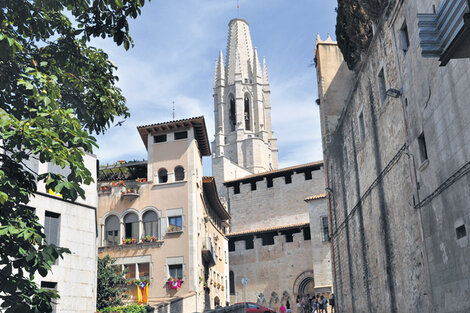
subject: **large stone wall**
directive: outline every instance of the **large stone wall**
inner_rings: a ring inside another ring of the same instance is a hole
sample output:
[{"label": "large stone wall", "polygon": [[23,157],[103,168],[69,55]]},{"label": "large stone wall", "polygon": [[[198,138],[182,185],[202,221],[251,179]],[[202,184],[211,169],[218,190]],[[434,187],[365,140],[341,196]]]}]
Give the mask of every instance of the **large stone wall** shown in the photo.
[{"label": "large stone wall", "polygon": [[312,195],[324,193],[324,188],[325,184],[322,164],[320,164],[317,169],[311,172],[312,178],[307,180],[304,173],[295,173],[291,175],[292,183],[287,183],[284,177],[272,178],[273,187],[268,187],[266,177],[261,180],[256,182],[256,190],[252,190],[252,183],[239,183],[240,192],[237,194],[234,187],[227,187],[228,200],[227,198],[229,212],[232,216],[231,223],[231,233],[236,232],[261,228],[279,226],[296,223],[309,222],[309,211],[308,206],[303,200]]},{"label": "large stone wall", "polygon": [[[470,63],[468,59],[450,61],[446,67],[440,67],[437,59],[421,58],[416,13],[432,13],[434,2],[429,0],[416,1],[394,2],[382,19],[378,21],[367,53],[363,55],[355,77],[351,82],[349,96],[338,123],[325,147],[325,163],[329,186],[332,190],[331,207],[333,230],[334,283],[338,309],[342,312],[396,312],[405,310],[415,312],[468,312],[470,308],[468,297],[470,292],[468,258],[470,254],[468,236],[469,214],[468,204],[470,199],[468,170],[470,157],[470,111],[468,107],[470,76]],[[325,107],[338,104],[328,102],[328,91],[320,90],[327,96],[320,98],[320,109],[326,112]],[[401,89],[402,95],[396,98],[385,96],[383,91],[390,88]],[[402,32],[406,24],[410,46],[403,50]],[[424,132],[428,158],[423,158],[423,141],[419,136]],[[380,88],[381,69],[385,80],[385,88]],[[325,59],[336,56],[324,54]]]},{"label": "large stone wall", "polygon": [[[248,278],[248,283],[246,286],[246,301],[251,302],[257,302],[264,306],[270,307],[274,309],[278,309],[281,303],[288,299],[292,306],[294,305],[297,293],[293,290],[296,279],[305,272],[312,272],[312,246],[310,240],[304,240],[303,233],[294,233],[292,242],[286,242],[285,236],[281,235],[274,237],[274,245],[262,246],[262,238],[254,238],[254,249],[245,249],[245,241],[237,241],[235,244],[235,251],[230,252],[230,268],[234,273],[235,289],[235,293],[231,295],[231,303],[245,302],[243,287],[241,283],[242,276]],[[329,271],[332,269],[319,269],[319,271]]]}]

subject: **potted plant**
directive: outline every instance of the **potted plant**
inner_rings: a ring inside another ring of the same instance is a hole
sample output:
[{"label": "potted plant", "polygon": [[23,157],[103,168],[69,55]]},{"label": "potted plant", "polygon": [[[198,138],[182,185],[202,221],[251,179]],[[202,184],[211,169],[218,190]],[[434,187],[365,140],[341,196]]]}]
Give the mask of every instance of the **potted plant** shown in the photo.
[{"label": "potted plant", "polygon": [[136,244],[137,240],[134,238],[130,239],[132,240],[132,244]]},{"label": "potted plant", "polygon": [[173,232],[174,230],[174,226],[172,225],[170,225],[168,230],[170,231],[168,232]]},{"label": "potted plant", "polygon": [[208,287],[208,285],[207,281],[204,281],[203,287],[204,285],[204,287]]},{"label": "potted plant", "polygon": [[150,238],[152,242],[156,242],[157,240],[156,236],[151,236]]},{"label": "potted plant", "polygon": [[122,239],[122,244],[126,244],[127,242],[125,238]]},{"label": "potted plant", "polygon": [[126,238],[125,240],[126,244],[131,244],[132,243],[132,239],[130,238]]}]

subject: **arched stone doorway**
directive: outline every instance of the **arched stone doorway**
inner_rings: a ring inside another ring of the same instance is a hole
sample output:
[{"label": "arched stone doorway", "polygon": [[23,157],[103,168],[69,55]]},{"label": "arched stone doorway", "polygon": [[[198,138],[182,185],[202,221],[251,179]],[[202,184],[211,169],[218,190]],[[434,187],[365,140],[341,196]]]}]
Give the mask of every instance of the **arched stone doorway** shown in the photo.
[{"label": "arched stone doorway", "polygon": [[218,296],[217,295],[214,299],[214,308],[216,308],[220,307],[220,300]]},{"label": "arched stone doorway", "polygon": [[313,271],[306,271],[304,272],[298,276],[294,283],[293,288],[293,293],[295,296],[300,295],[308,295],[306,294],[313,295],[314,293],[314,284]]}]

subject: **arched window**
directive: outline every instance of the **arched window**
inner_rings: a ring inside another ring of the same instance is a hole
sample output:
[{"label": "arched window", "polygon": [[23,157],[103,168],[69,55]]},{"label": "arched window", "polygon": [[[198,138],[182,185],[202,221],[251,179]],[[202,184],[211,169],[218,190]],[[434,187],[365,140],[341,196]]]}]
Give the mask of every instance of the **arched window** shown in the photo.
[{"label": "arched window", "polygon": [[232,271],[229,272],[230,288],[230,294],[235,294],[235,285],[234,272]]},{"label": "arched window", "polygon": [[127,213],[124,218],[125,238],[138,239],[139,233],[139,222],[137,214],[133,213]]},{"label": "arched window", "polygon": [[247,130],[251,130],[251,126],[250,111],[250,107],[248,95],[245,95],[244,102],[244,111],[245,129]]},{"label": "arched window", "polygon": [[144,231],[144,235],[147,236],[155,236],[158,240],[158,222],[159,218],[157,213],[153,211],[147,211],[143,216]]},{"label": "arched window", "polygon": [[178,166],[176,167],[175,168],[175,181],[180,181],[184,180],[185,176],[185,172],[183,167],[182,166]]},{"label": "arched window", "polygon": [[119,235],[120,223],[118,217],[114,215],[110,215],[112,216],[107,217],[105,221],[105,234],[106,246],[110,246],[119,244]]},{"label": "arched window", "polygon": [[166,169],[164,168],[162,168],[158,170],[158,175],[159,183],[167,183],[168,179],[168,173]]},{"label": "arched window", "polygon": [[233,96],[234,95],[230,95],[230,105],[229,118],[231,129],[231,131],[235,131],[236,121],[236,111],[235,100]]}]

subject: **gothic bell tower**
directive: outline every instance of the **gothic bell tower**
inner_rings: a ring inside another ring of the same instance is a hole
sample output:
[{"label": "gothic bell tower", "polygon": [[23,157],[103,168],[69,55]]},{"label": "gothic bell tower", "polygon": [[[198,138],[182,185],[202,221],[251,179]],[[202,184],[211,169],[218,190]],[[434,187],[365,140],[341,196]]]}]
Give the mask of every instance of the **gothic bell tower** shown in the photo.
[{"label": "gothic bell tower", "polygon": [[271,122],[270,90],[265,58],[262,67],[259,61],[257,49],[253,48],[248,24],[245,20],[237,18],[229,21],[229,33],[225,66],[221,50],[215,66],[214,97],[215,131],[215,139],[212,143],[213,155],[213,173],[218,183],[228,180],[248,175],[278,169],[278,157],[277,140],[273,134]]}]

